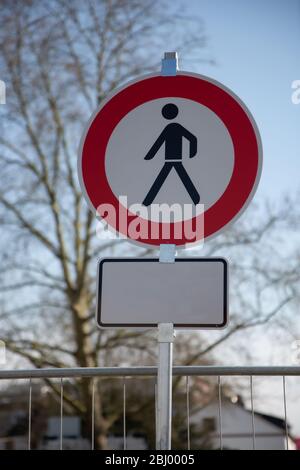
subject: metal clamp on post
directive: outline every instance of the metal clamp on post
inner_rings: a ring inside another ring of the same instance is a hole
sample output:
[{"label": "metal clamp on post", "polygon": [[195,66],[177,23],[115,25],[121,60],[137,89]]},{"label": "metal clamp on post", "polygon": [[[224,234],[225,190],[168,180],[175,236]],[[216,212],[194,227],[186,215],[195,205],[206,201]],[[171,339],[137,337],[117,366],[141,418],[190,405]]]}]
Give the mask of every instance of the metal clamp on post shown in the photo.
[{"label": "metal clamp on post", "polygon": [[159,262],[166,263],[171,263],[175,262],[176,250],[176,245],[174,244],[162,244],[160,245]]},{"label": "metal clamp on post", "polygon": [[173,323],[162,323],[158,324],[158,342],[161,343],[173,343],[176,335],[174,328]]},{"label": "metal clamp on post", "polygon": [[166,52],[164,53],[164,57],[162,60],[162,64],[161,75],[166,76],[175,76],[177,72],[178,68],[178,57],[177,52]]}]

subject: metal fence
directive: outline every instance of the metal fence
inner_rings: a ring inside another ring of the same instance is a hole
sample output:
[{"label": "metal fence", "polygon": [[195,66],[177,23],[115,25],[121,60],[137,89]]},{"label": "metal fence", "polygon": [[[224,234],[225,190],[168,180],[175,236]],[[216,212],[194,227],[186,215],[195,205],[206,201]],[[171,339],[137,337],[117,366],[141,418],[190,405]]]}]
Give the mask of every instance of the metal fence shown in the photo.
[{"label": "metal fence", "polygon": [[[222,395],[222,378],[228,376],[248,377],[249,382],[252,422],[252,449],[256,450],[255,410],[254,405],[253,378],[258,376],[265,377],[281,377],[285,429],[286,449],[289,450],[289,435],[287,417],[287,408],[286,377],[293,376],[300,376],[300,367],[229,367],[207,366],[173,366],[173,376],[181,376],[186,378],[186,397],[187,449],[190,449],[191,443],[190,416],[190,398],[189,391],[190,383],[189,378],[192,376],[203,377],[207,377],[211,376],[216,377],[218,388],[218,424],[219,450],[223,449]],[[95,447],[94,432],[94,419],[95,411],[94,388],[94,378],[102,378],[115,377],[120,378],[143,377],[157,377],[157,367],[112,367],[90,368],[77,368],[13,370],[4,370],[0,371],[0,381],[10,379],[28,379],[28,440],[27,449],[31,450],[32,406],[32,385],[34,379],[60,379],[60,449],[63,450],[63,405],[64,379],[87,377],[93,379],[91,445],[92,451]],[[127,447],[126,416],[126,382],[124,379],[122,389],[123,411],[123,447],[125,451]]]}]

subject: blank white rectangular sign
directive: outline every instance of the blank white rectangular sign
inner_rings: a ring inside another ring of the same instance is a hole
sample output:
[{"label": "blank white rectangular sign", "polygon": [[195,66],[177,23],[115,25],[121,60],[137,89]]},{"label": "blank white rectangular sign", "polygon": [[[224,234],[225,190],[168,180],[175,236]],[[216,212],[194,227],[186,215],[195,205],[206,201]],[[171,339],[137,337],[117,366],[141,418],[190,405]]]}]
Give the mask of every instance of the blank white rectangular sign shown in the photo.
[{"label": "blank white rectangular sign", "polygon": [[99,327],[156,327],[158,323],[173,323],[176,328],[222,328],[227,324],[228,296],[228,290],[227,261],[222,258],[177,258],[174,263],[162,263],[156,258],[105,258],[99,262],[98,277],[97,320]]}]

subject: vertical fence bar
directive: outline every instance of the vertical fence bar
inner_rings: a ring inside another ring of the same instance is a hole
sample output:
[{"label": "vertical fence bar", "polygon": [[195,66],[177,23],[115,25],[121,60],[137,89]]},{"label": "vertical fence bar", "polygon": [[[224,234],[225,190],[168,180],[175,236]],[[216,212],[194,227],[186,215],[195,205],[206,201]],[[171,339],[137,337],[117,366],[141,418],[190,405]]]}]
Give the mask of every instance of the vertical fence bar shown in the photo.
[{"label": "vertical fence bar", "polygon": [[157,442],[158,430],[158,414],[157,397],[157,381],[156,379],[154,388],[155,398],[155,442]]},{"label": "vertical fence bar", "polygon": [[283,381],[283,390],[284,406],[285,424],[286,443],[286,450],[289,450],[289,436],[288,431],[287,414],[286,396],[286,383],[285,376],[282,377]]},{"label": "vertical fence bar", "polygon": [[28,411],[28,450],[31,450],[31,430],[32,412],[32,380],[30,377],[29,382],[29,392]]},{"label": "vertical fence bar", "polygon": [[255,429],[255,417],[254,413],[253,394],[253,378],[251,374],[250,379],[250,387],[251,405],[252,423],[252,430],[253,446],[253,450],[257,449],[256,448]]},{"label": "vertical fence bar", "polygon": [[190,450],[190,406],[189,387],[189,376],[186,376],[186,404],[187,422],[187,449]]},{"label": "vertical fence bar", "polygon": [[93,378],[92,381],[92,417],[91,421],[92,425],[91,434],[91,449],[94,450],[95,438],[95,378]]},{"label": "vertical fence bar", "polygon": [[60,450],[64,449],[63,448],[63,378],[61,378],[60,385]]},{"label": "vertical fence bar", "polygon": [[124,377],[123,384],[123,449],[125,450],[127,449],[126,434],[126,380]]},{"label": "vertical fence bar", "polygon": [[223,450],[223,444],[222,425],[222,406],[221,391],[222,393],[221,386],[221,378],[222,377],[218,376],[218,405],[219,423],[219,442],[220,450]]}]

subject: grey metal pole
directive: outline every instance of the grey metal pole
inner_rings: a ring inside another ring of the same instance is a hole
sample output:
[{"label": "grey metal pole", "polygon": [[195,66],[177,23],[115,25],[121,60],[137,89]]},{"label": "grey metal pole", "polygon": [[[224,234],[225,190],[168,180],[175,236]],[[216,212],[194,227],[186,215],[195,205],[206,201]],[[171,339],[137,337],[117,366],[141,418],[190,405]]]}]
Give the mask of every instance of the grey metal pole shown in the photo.
[{"label": "grey metal pole", "polygon": [[[158,370],[157,392],[156,401],[156,450],[171,450],[171,444],[172,405],[172,377],[173,355],[174,328],[172,323],[162,323],[158,325],[158,339],[159,347]],[[176,52],[165,52],[164,57],[162,60],[161,75],[166,76],[175,76],[178,68],[178,57]],[[163,263],[173,263],[175,260],[175,245],[169,244],[162,244],[160,247],[160,257],[159,261]]]},{"label": "grey metal pole", "polygon": [[172,376],[173,354],[174,329],[172,323],[163,323],[158,325],[159,358],[158,363],[158,373],[157,396],[157,422],[156,449],[159,450],[171,450],[172,398]]},{"label": "grey metal pole", "polygon": [[[158,326],[158,342],[159,346],[158,365],[157,397],[156,416],[156,450],[171,450],[171,435],[172,413],[172,379],[173,355],[174,327],[172,323],[160,323]],[[159,263],[175,263],[176,246],[172,244],[160,244]]]}]

